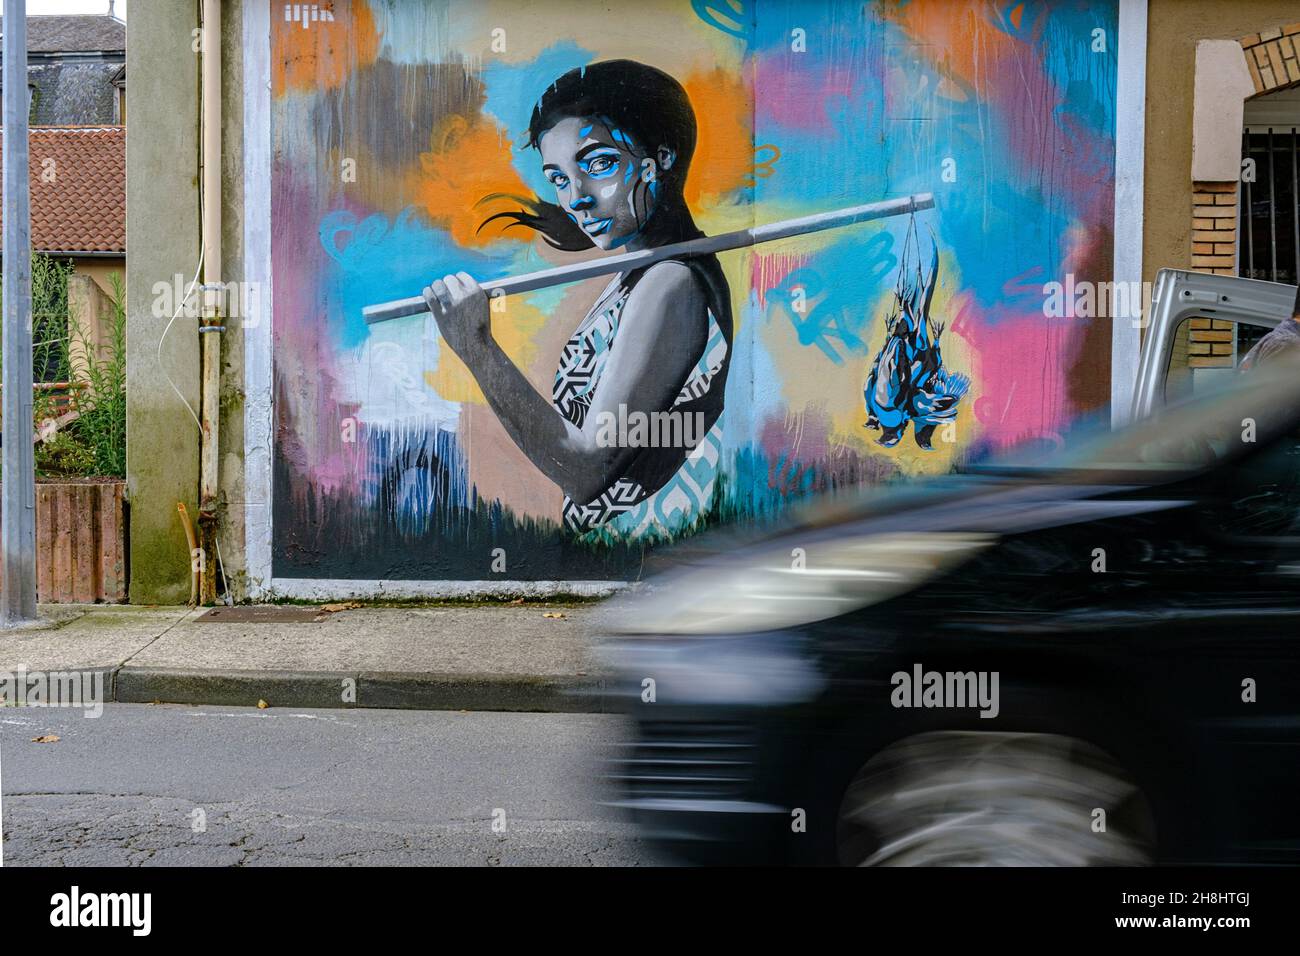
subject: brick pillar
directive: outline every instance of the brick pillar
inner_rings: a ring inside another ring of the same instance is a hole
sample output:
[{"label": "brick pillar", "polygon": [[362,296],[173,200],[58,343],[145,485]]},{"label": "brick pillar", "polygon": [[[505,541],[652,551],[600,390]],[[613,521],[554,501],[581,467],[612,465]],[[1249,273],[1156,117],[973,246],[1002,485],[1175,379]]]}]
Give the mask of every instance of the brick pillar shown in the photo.
[{"label": "brick pillar", "polygon": [[[1193,205],[1192,268],[1197,271],[1226,275],[1237,275],[1236,248],[1238,225],[1238,184],[1234,182],[1195,182],[1193,186]],[[1194,368],[1210,368],[1231,367],[1233,363],[1235,325],[1230,321],[1199,318],[1190,321],[1188,366]]]}]

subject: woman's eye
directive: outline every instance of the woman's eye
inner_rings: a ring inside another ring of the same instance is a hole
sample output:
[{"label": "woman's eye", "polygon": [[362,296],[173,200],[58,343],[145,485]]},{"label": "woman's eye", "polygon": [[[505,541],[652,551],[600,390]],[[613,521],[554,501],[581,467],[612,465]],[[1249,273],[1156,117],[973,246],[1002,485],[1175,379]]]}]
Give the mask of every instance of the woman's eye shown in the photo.
[{"label": "woman's eye", "polygon": [[567,177],[557,175],[551,178],[551,181],[554,187],[558,189],[564,189],[568,185],[568,181]]},{"label": "woman's eye", "polygon": [[619,165],[619,158],[616,153],[609,152],[596,156],[590,156],[581,163],[582,171],[592,177],[602,179],[615,173]]}]

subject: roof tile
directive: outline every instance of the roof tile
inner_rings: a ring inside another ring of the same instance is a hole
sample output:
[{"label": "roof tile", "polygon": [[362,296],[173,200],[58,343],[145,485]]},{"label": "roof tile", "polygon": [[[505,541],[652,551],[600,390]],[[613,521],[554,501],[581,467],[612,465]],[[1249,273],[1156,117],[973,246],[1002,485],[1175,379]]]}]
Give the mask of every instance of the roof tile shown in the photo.
[{"label": "roof tile", "polygon": [[125,127],[32,127],[30,132],[29,159],[33,248],[39,251],[125,253]]}]

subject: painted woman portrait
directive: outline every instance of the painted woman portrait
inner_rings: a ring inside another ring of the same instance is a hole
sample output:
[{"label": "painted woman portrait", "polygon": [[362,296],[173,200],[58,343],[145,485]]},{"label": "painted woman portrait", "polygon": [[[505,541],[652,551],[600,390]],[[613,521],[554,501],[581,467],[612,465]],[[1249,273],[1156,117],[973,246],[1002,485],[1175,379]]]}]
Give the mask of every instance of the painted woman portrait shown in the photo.
[{"label": "painted woman portrait", "polygon": [[[539,393],[493,338],[489,300],[473,276],[463,272],[437,279],[422,292],[444,342],[462,359],[516,446],[564,492],[563,522],[572,532],[585,533],[603,527],[633,532],[654,524],[679,527],[704,511],[712,496],[733,327],[729,288],[716,256],[673,258],[615,275],[568,340],[560,356],[550,397]],[[686,92],[674,78],[655,68],[628,60],[610,60],[575,69],[556,79],[531,111],[528,145],[539,153],[543,173],[554,189],[554,203],[539,199],[519,202],[525,208],[488,217],[538,232],[554,248],[575,252],[597,248],[610,254],[642,250],[700,237],[682,190],[696,144],[696,120]],[[680,437],[665,443],[610,423],[673,422],[657,432]]]}]

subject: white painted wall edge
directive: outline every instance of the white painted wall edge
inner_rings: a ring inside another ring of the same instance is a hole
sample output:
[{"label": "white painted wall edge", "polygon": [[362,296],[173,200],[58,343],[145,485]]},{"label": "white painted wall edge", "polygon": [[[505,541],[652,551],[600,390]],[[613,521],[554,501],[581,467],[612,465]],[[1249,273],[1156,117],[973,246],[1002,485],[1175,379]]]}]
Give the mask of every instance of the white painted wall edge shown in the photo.
[{"label": "white painted wall edge", "polygon": [[[1116,106],[1115,202],[1113,232],[1113,279],[1116,287],[1140,291],[1143,274],[1144,176],[1148,0],[1119,0]],[[1111,351],[1111,427],[1117,427],[1129,421],[1138,369],[1143,316],[1113,316]],[[1138,296],[1136,301],[1145,303],[1145,296]]]},{"label": "white painted wall edge", "polygon": [[357,599],[435,599],[488,597],[505,598],[544,598],[566,595],[584,597],[604,597],[632,587],[627,581],[511,581],[497,580],[463,581],[438,580],[434,581],[275,578],[259,593],[262,600],[287,599],[319,601]]},{"label": "white painted wall edge", "polygon": [[243,137],[244,159],[244,243],[245,279],[257,295],[246,297],[255,303],[256,314],[243,317],[244,351],[244,385],[245,551],[249,598],[256,600],[265,599],[271,580],[272,544],[272,467],[273,417],[272,402],[273,324],[270,215],[271,149],[270,0],[246,0],[242,5],[243,17],[244,94]]}]

